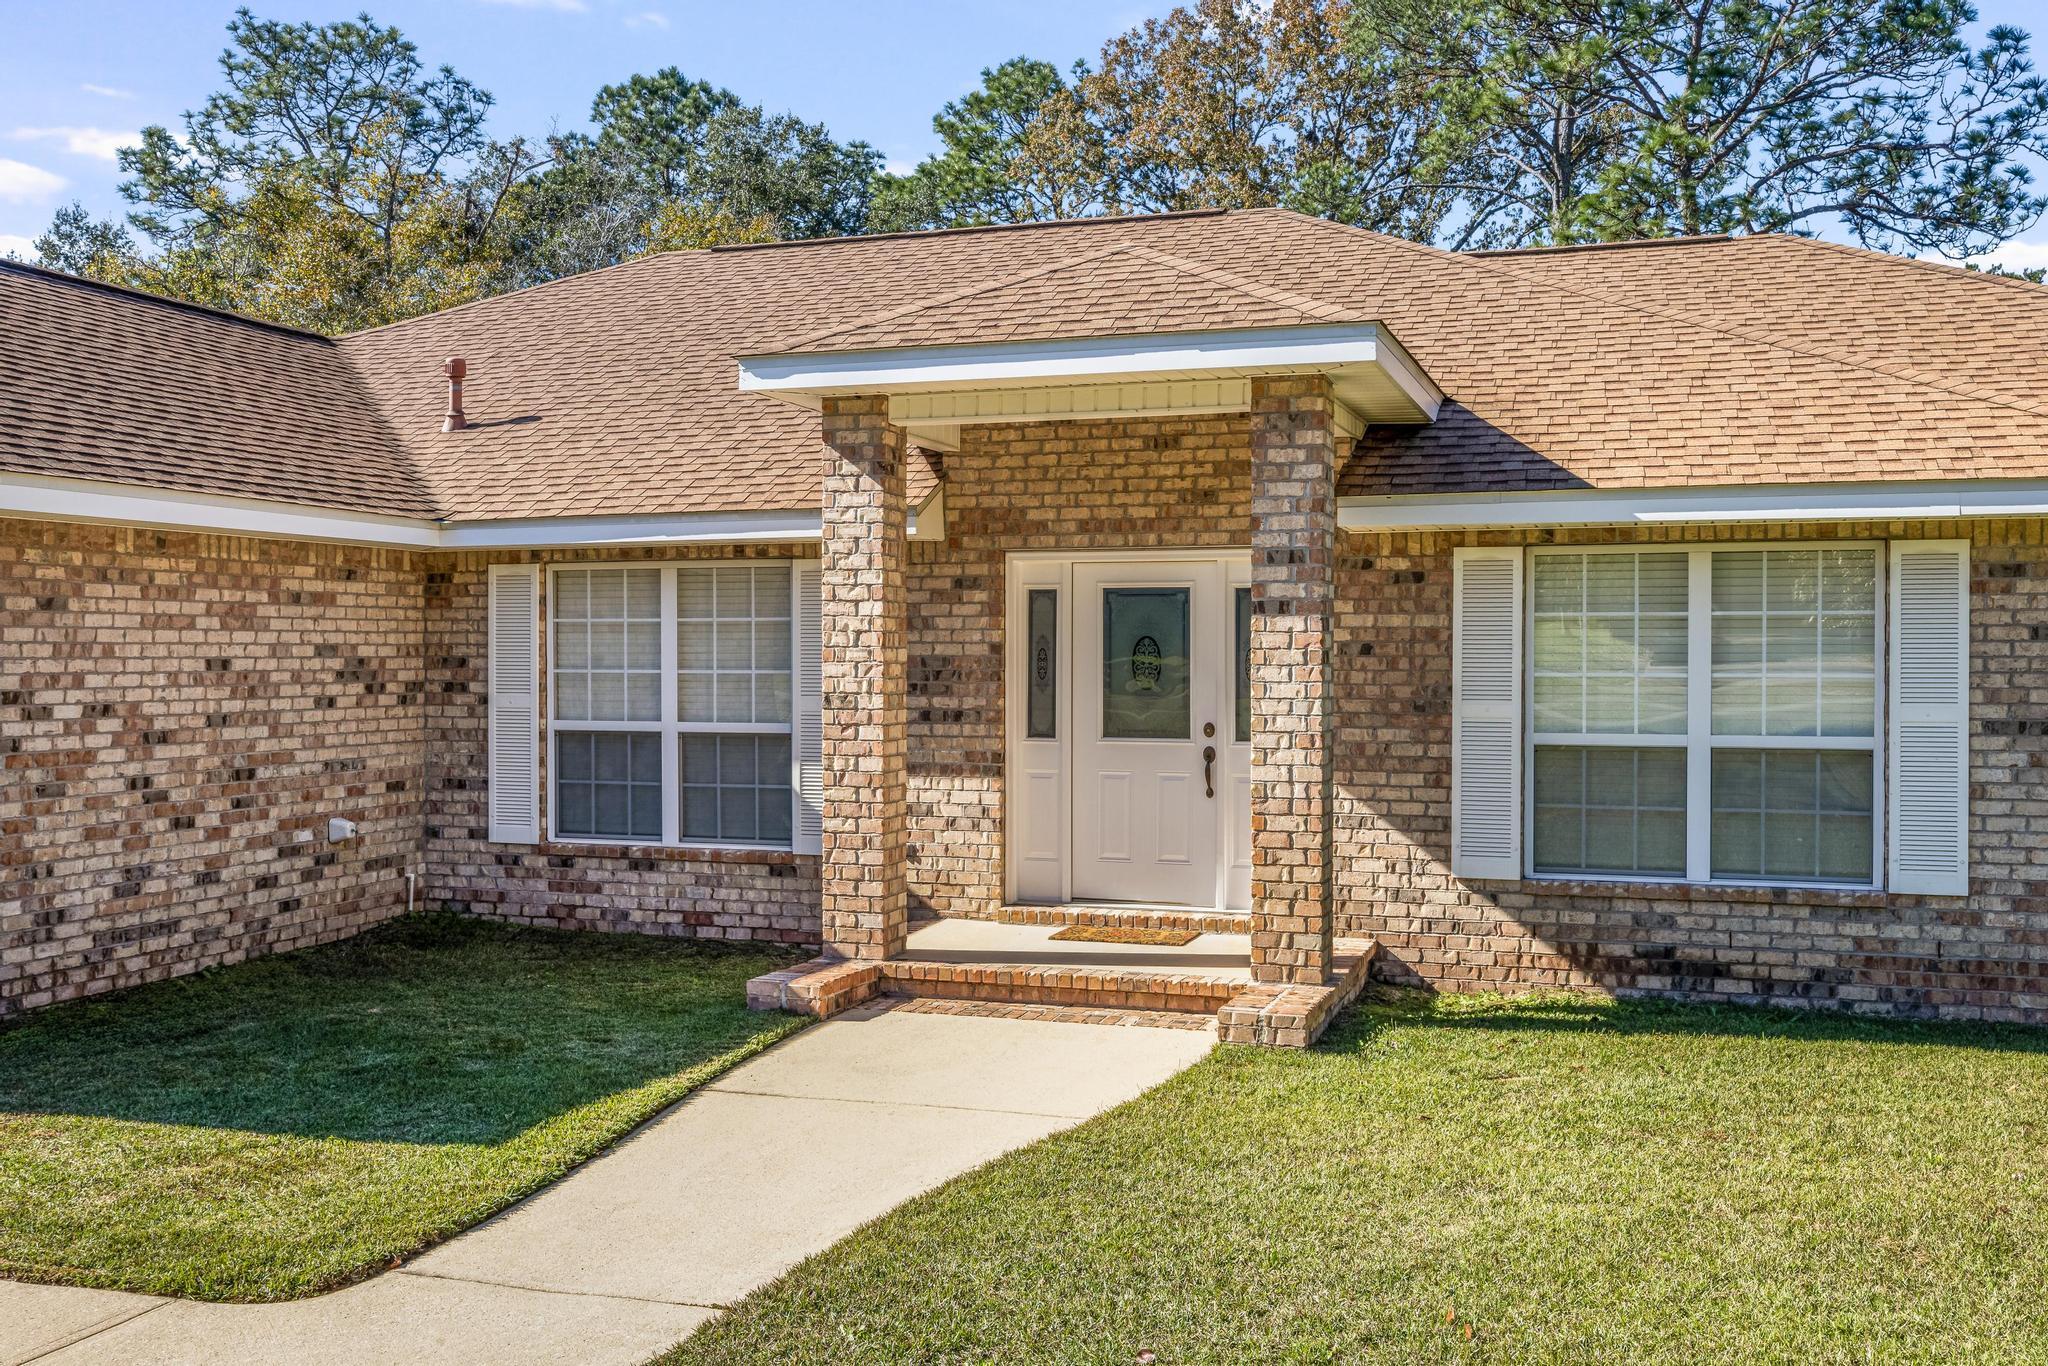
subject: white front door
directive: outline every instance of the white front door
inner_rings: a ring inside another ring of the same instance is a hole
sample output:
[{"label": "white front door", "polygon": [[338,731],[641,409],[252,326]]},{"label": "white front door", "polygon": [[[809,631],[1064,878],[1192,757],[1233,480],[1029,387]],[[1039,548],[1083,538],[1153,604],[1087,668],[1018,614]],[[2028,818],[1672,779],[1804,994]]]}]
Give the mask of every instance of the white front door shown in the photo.
[{"label": "white front door", "polygon": [[1234,644],[1224,565],[1217,561],[1132,561],[1074,565],[1074,714],[1071,816],[1072,895],[1077,899],[1216,906],[1229,896],[1236,841],[1226,837],[1225,813],[1233,810]]}]

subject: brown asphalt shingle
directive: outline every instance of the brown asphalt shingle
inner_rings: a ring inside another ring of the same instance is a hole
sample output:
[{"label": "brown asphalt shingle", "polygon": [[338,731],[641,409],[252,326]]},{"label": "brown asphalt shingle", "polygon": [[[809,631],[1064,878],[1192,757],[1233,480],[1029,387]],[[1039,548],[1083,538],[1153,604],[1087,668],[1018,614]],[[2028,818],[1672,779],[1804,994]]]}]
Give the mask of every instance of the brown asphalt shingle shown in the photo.
[{"label": "brown asphalt shingle", "polygon": [[[739,355],[1370,320],[1383,323],[1449,397],[1435,425],[1371,430],[1341,479],[1346,494],[2048,475],[2048,289],[1777,235],[1561,253],[1459,256],[1275,209],[841,240],[657,256],[330,342],[18,271],[0,272],[0,467],[390,510],[432,508],[453,519],[815,508],[821,474],[815,413],[736,389]],[[467,358],[470,431],[441,434],[443,358]],[[930,487],[930,470],[917,465],[914,497]],[[107,357],[97,369],[70,363],[80,353]]]}]

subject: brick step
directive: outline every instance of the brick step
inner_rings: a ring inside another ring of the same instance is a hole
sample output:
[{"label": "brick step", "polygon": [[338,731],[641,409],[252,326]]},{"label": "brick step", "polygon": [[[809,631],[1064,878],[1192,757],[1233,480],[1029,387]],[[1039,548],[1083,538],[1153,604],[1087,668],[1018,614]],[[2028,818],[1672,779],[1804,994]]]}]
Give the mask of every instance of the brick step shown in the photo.
[{"label": "brick step", "polygon": [[749,981],[746,1000],[755,1009],[783,1009],[825,1018],[882,996],[1080,1012],[1089,1011],[1157,1012],[1162,1017],[1201,1015],[1215,1018],[1225,1041],[1300,1047],[1312,1042],[1333,1016],[1362,990],[1377,946],[1369,940],[1339,940],[1332,976],[1324,984],[1297,986],[1256,984],[1236,975],[1104,965],[1015,962],[949,962],[907,958],[878,961],[815,960]]},{"label": "brick step", "polygon": [[895,959],[878,964],[877,990],[908,996],[1009,1003],[1132,1010],[1152,1010],[1213,1015],[1248,985],[1239,977],[1184,970],[1162,970],[1119,966],[983,962],[966,963]]},{"label": "brick step", "polygon": [[1249,912],[1207,910],[1191,908],[1106,905],[1019,903],[948,911],[934,919],[966,919],[1018,925],[1078,925],[1109,928],[1158,928],[1210,933],[1249,934],[1251,920]]}]

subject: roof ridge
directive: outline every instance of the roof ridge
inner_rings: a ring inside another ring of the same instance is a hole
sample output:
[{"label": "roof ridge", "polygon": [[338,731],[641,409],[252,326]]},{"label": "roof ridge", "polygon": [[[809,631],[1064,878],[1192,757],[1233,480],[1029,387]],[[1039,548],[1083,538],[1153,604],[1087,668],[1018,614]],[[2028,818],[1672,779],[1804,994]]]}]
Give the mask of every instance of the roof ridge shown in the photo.
[{"label": "roof ridge", "polygon": [[1345,310],[1312,297],[1241,277],[1220,267],[1193,260],[1141,243],[1128,244],[1128,250],[1270,303],[1293,309],[1329,322],[1351,321]]},{"label": "roof ridge", "polygon": [[716,244],[702,249],[716,253],[730,253],[816,246],[845,245],[882,241],[927,239],[943,237],[1064,227],[1126,224],[1220,216],[1241,211],[1223,207],[1202,207],[1153,213],[1108,214],[1004,223],[972,224],[943,228],[906,230],[878,233],[855,233],[773,241]]},{"label": "roof ridge", "polygon": [[886,313],[863,318],[783,343],[761,353],[791,352],[814,347],[834,337],[862,331],[985,294],[1008,288],[1127,251],[1132,244],[1115,243],[1084,255],[1062,259],[1020,274],[976,282],[946,294],[912,303]]},{"label": "roof ridge", "polygon": [[202,304],[132,286],[106,281],[0,256],[0,269],[18,272],[65,285],[123,296],[141,301],[313,340],[332,345],[336,339],[319,332],[212,305]]},{"label": "roof ridge", "polygon": [[1980,282],[2025,291],[2037,291],[2048,287],[2023,278],[1972,268],[1966,263],[1931,260],[1782,232],[1750,234],[1745,240],[1768,241],[1794,247],[1820,248],[1830,252],[1889,265],[1910,267],[1951,280]]},{"label": "roof ridge", "polygon": [[1459,254],[1478,258],[1551,255],[1637,249],[1724,244],[1736,241],[1735,237],[1729,233],[1683,235],[1672,237],[1635,239],[1539,246],[1471,250]]}]

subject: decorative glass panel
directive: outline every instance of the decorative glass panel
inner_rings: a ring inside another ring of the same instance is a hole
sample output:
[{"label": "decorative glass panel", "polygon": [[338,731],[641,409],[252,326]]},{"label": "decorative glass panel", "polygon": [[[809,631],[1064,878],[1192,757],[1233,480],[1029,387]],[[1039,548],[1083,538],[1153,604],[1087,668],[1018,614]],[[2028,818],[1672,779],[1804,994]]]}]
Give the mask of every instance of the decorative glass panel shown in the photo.
[{"label": "decorative glass panel", "polygon": [[1717,749],[1712,760],[1712,872],[1715,877],[1792,879],[1868,883],[1874,874],[1874,758],[1870,751],[1750,750]]},{"label": "decorative glass panel", "polygon": [[1534,729],[1539,732],[1561,733],[1682,734],[1686,730],[1688,561],[1684,552],[1539,555],[1532,570],[1535,613],[1532,632]]},{"label": "decorative glass panel", "polygon": [[1871,549],[1730,551],[1713,554],[1712,730],[1719,735],[1790,736],[1872,736],[1876,720],[1876,551]]},{"label": "decorative glass panel", "polygon": [[1250,648],[1252,617],[1252,593],[1249,587],[1239,587],[1234,591],[1235,623],[1235,650],[1237,662],[1235,737],[1236,742],[1249,742],[1251,738]]},{"label": "decorative glass panel", "polygon": [[553,630],[555,654],[552,671],[555,684],[554,715],[560,720],[660,721],[661,570],[652,568],[595,568],[559,571],[554,575]]},{"label": "decorative glass panel", "polygon": [[1109,588],[1103,594],[1104,671],[1103,737],[1107,739],[1184,739],[1190,737],[1190,689],[1189,590],[1185,588]]},{"label": "decorative glass panel", "polygon": [[1058,669],[1057,646],[1057,589],[1029,589],[1027,593],[1027,738],[1045,739],[1057,737]]},{"label": "decorative glass panel", "polygon": [[791,623],[790,570],[785,563],[754,565],[691,565],[677,570],[678,617],[677,630],[679,720],[698,723],[783,723],[791,718]]},{"label": "decorative glass panel", "polygon": [[792,792],[790,777],[790,741],[787,736],[687,734],[681,737],[682,833],[684,839],[734,843],[788,844],[791,836]]},{"label": "decorative glass panel", "polygon": [[555,832],[566,837],[659,840],[662,835],[661,739],[658,734],[558,732],[556,736]]},{"label": "decorative glass panel", "polygon": [[1534,866],[1539,873],[1682,875],[1685,870],[1686,753],[1682,748],[1650,748],[1541,746],[1534,751]]}]

